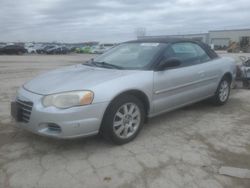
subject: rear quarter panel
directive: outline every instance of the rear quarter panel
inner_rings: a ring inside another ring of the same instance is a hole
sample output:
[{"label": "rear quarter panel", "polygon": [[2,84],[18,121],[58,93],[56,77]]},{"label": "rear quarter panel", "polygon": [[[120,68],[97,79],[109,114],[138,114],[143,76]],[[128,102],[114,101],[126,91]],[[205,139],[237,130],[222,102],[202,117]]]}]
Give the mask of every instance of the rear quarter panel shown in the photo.
[{"label": "rear quarter panel", "polygon": [[203,83],[204,84],[200,87],[203,87],[206,92],[204,95],[207,93],[208,95],[213,96],[216,91],[220,81],[221,81],[222,77],[227,73],[230,73],[234,80],[236,73],[236,65],[233,59],[231,58],[220,57],[211,61],[201,64],[202,70],[204,70],[205,74],[205,79],[209,80],[208,81]]},{"label": "rear quarter panel", "polygon": [[236,75],[236,63],[234,59],[230,57],[221,57],[217,59],[218,64],[218,68],[220,72],[218,83],[226,73],[230,73],[232,77],[233,81],[235,79]]}]

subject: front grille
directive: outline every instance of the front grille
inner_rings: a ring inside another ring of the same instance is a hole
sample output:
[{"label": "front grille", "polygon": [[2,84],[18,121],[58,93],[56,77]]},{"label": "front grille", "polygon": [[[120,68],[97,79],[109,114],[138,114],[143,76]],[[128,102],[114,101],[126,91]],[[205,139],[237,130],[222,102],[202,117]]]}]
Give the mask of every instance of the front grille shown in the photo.
[{"label": "front grille", "polygon": [[32,111],[33,103],[29,101],[25,101],[18,99],[16,100],[18,101],[16,101],[18,105],[20,115],[19,118],[21,119],[19,119],[21,122],[28,123],[30,119],[31,111]]}]

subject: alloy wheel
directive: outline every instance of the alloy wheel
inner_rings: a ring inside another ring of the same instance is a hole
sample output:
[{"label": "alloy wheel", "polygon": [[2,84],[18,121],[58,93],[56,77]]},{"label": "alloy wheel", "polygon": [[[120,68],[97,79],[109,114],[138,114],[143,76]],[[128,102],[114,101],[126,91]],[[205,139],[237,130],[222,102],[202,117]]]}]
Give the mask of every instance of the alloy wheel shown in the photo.
[{"label": "alloy wheel", "polygon": [[126,103],[119,108],[115,114],[113,122],[113,128],[114,132],[119,138],[126,139],[134,135],[139,127],[141,120],[141,113],[139,108],[136,104],[132,103]]},{"label": "alloy wheel", "polygon": [[225,102],[227,99],[229,95],[229,88],[230,90],[229,86],[230,87],[227,81],[225,80],[224,79],[221,83],[219,91],[219,98],[221,102]]}]

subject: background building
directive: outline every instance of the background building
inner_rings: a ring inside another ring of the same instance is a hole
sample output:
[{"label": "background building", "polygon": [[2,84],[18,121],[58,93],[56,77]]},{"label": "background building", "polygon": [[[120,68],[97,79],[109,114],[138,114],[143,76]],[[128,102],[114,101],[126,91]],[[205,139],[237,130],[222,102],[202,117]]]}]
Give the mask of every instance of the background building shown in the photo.
[{"label": "background building", "polygon": [[248,29],[244,29],[224,30],[213,30],[206,33],[189,34],[173,35],[152,36],[145,36],[140,38],[156,38],[163,37],[188,38],[204,42],[208,44],[209,45],[214,46],[215,49],[220,50],[229,50],[232,48],[245,51],[250,52],[250,28]]},{"label": "background building", "polygon": [[240,45],[241,42],[248,41],[249,44],[250,34],[250,29],[239,29],[237,30],[219,30],[209,31],[209,43],[207,44],[212,44],[216,47],[214,48],[222,49],[226,49],[230,47],[230,45],[232,45],[236,43]]}]

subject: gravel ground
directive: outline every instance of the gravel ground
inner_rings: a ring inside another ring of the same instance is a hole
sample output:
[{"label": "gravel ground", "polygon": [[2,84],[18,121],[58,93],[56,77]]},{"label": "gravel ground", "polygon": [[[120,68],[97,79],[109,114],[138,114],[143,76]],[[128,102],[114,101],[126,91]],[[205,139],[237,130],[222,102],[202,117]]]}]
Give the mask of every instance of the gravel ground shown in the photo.
[{"label": "gravel ground", "polygon": [[50,188],[67,188],[72,187],[77,188],[98,187],[102,188],[119,187],[123,188],[132,187],[149,187],[156,188],[165,187],[219,188],[223,187],[232,188],[250,187],[250,179],[237,178],[221,175],[218,172],[221,166],[227,166],[250,169],[250,91],[242,89],[233,90],[229,101],[225,106],[216,107],[204,102],[196,104],[150,119],[136,139],[131,143],[121,146],[112,145],[98,137],[70,140],[59,140],[38,136],[20,129],[15,128],[14,123],[10,117],[10,102],[19,86],[28,80],[42,72],[60,67],[79,63],[91,57],[86,55],[44,56],[34,55],[30,56],[0,56],[0,188],[27,188],[31,187]]}]

